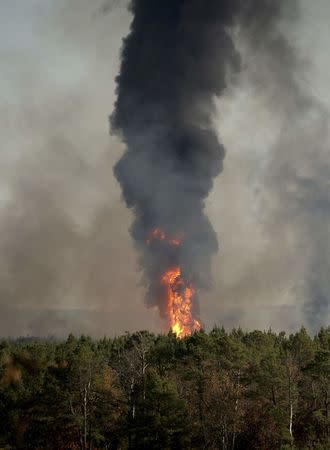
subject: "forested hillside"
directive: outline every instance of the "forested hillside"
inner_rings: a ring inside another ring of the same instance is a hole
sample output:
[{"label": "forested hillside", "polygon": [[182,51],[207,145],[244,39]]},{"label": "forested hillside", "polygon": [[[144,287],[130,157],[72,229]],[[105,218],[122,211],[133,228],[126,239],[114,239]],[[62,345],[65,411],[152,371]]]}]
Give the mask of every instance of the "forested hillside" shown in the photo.
[{"label": "forested hillside", "polygon": [[0,342],[0,449],[243,449],[318,449],[330,450],[330,329],[322,329],[314,339],[303,329],[289,336],[284,333],[234,330],[229,333],[220,328],[215,328],[208,334],[202,331],[183,339],[178,339],[173,335],[155,335],[145,332],[124,335],[113,339],[107,338],[96,340],[83,336],[79,338],[70,335],[65,342],[20,339]]}]

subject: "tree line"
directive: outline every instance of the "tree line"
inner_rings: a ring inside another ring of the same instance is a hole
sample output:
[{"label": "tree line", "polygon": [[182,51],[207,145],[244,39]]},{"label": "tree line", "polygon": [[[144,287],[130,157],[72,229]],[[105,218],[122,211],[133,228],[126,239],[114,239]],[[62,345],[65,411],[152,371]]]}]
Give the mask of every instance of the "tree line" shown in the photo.
[{"label": "tree line", "polygon": [[304,328],[293,334],[256,331],[246,332],[236,328],[229,332],[222,328],[215,328],[209,333],[201,331],[183,339],[177,339],[173,334],[155,335],[146,331],[126,334],[118,337],[95,340],[87,336],[76,337],[71,335],[64,341],[30,339],[2,340],[0,344],[0,449],[110,449],[201,449],[246,450],[301,449],[330,450],[330,328],[321,329],[315,337],[311,337]]}]

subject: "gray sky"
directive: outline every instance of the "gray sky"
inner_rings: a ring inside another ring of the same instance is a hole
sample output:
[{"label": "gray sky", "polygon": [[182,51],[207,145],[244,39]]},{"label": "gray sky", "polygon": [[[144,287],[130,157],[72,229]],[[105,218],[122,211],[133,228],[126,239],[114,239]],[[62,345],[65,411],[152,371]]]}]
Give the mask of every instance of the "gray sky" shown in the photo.
[{"label": "gray sky", "polygon": [[[122,152],[122,145],[108,133],[108,119],[115,96],[114,90],[121,40],[127,33],[131,16],[119,3],[107,14],[101,13],[104,0],[25,0],[1,0],[0,5],[0,237],[0,335],[35,334],[62,334],[71,331],[103,335],[144,328],[162,330],[157,312],[145,308],[143,300],[144,291],[136,265],[136,255],[128,231],[132,217],[121,201],[119,188],[112,174],[112,167]],[[302,0],[302,17],[293,25],[283,21],[283,30],[294,47],[300,62],[296,75],[301,91],[314,100],[305,112],[291,109],[282,76],[286,68],[260,51],[256,53],[246,46],[243,38],[238,38],[245,65],[223,97],[217,100],[216,128],[227,149],[224,172],[216,181],[207,209],[220,240],[220,252],[213,261],[214,289],[201,296],[202,319],[208,327],[214,324],[291,330],[303,323],[312,329],[328,321],[330,246],[329,124],[330,100],[327,86],[330,67],[328,45],[329,39],[330,3],[326,0]]]}]

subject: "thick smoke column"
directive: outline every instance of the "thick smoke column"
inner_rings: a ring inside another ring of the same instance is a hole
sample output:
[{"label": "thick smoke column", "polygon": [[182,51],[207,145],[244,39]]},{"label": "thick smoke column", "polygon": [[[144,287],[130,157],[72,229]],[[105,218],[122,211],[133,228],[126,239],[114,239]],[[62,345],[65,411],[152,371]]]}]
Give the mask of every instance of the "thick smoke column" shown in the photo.
[{"label": "thick smoke column", "polygon": [[[218,249],[216,234],[204,212],[204,202],[212,187],[213,180],[221,171],[225,151],[212,127],[213,101],[215,96],[220,96],[225,88],[228,74],[239,70],[240,60],[232,38],[232,30],[238,24],[263,32],[258,24],[267,24],[267,28],[278,15],[281,2],[225,0],[168,0],[164,1],[144,0],[133,0],[130,5],[133,16],[130,34],[124,41],[120,74],[117,79],[117,100],[111,120],[112,129],[120,134],[128,149],[115,167],[115,174],[121,185],[126,205],[135,212],[135,221],[132,227],[132,234],[141,255],[140,263],[148,286],[147,302],[149,306],[157,305],[162,315],[167,315],[161,281],[163,273],[173,266],[179,266],[185,279],[199,290],[210,285],[210,258]],[[156,239],[149,245],[151,233],[158,228],[169,237],[180,237],[181,246],[170,246],[167,239]],[[199,314],[194,294],[194,309]]]}]

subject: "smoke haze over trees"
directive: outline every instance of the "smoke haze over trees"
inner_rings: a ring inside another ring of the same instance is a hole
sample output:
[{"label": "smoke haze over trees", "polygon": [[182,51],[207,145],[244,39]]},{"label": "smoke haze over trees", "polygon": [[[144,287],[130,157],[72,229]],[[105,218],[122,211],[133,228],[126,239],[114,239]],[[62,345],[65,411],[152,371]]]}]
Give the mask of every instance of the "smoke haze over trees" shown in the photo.
[{"label": "smoke haze over trees", "polygon": [[[0,4],[1,36],[0,121],[2,145],[0,165],[1,180],[0,193],[1,269],[0,322],[2,335],[37,334],[66,334],[70,329],[96,334],[144,328],[159,330],[162,325],[152,311],[146,309],[143,303],[144,289],[140,287],[135,265],[135,253],[127,232],[132,218],[121,203],[119,188],[112,178],[111,169],[124,150],[113,136],[109,138],[107,118],[114,100],[115,78],[119,66],[118,57],[122,37],[126,36],[132,17],[119,1],[104,15],[104,1],[73,0],[69,2],[48,0],[27,2],[22,6],[19,0],[5,0]],[[235,27],[233,39],[241,60],[240,67],[218,100],[212,117],[216,133],[226,149],[223,172],[214,182],[214,186],[206,203],[206,210],[220,243],[220,251],[212,260],[214,289],[203,296],[201,315],[209,328],[214,322],[247,327],[297,328],[302,322],[312,329],[328,321],[329,271],[329,100],[327,75],[330,70],[328,53],[330,6],[327,0],[308,1],[302,0],[297,3],[299,11],[285,6],[278,17],[280,2],[267,2],[276,10],[270,16],[260,7],[263,20],[251,20],[250,2],[246,2],[241,28]]]}]

